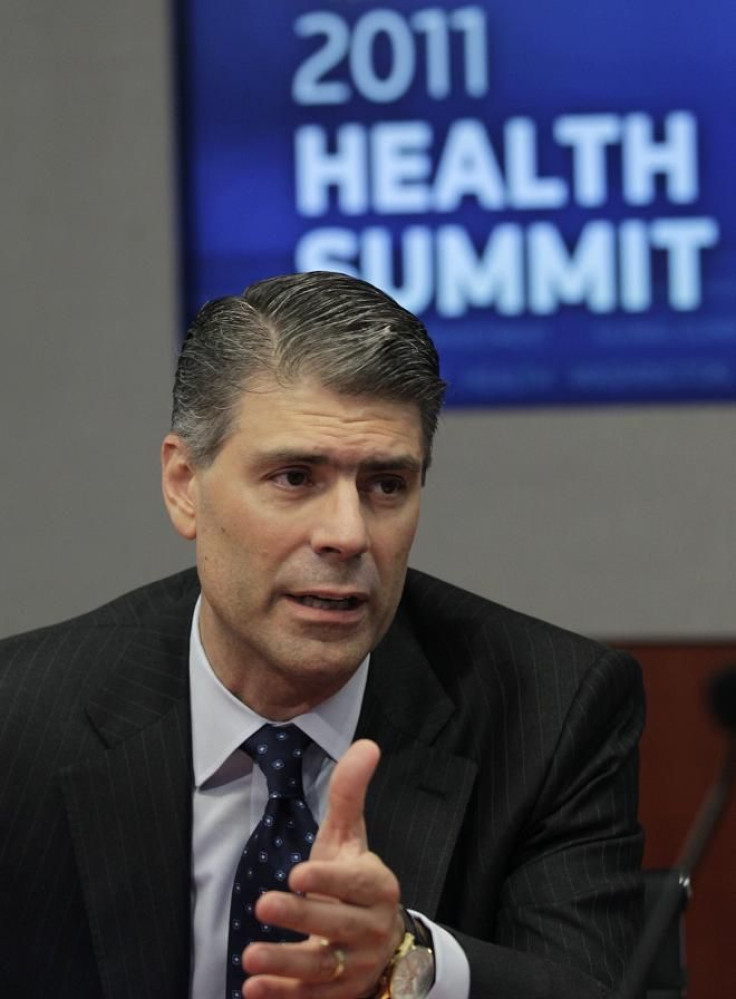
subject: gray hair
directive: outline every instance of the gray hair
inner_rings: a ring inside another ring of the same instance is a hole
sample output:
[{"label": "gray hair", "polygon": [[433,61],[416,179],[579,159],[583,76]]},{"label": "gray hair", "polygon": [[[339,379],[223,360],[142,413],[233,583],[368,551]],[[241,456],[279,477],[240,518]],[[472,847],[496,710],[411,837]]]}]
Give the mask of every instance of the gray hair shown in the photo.
[{"label": "gray hair", "polygon": [[415,402],[419,408],[425,449],[425,470],[429,466],[432,445],[446,385],[439,376],[438,354],[422,322],[383,292],[363,280],[332,272],[318,271],[270,278],[250,285],[241,295],[220,298],[204,305],[189,328],[180,355],[174,383],[172,429],[185,441],[194,462],[202,468],[211,463],[233,428],[237,404],[250,382],[266,374],[285,386],[302,377],[314,377],[325,387],[346,395],[367,395],[398,402]]}]

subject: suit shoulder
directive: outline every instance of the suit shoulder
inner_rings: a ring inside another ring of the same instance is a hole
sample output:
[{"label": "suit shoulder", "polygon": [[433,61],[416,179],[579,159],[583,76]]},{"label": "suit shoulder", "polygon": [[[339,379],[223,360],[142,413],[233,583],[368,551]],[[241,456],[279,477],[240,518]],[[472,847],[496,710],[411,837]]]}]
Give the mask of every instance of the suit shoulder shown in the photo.
[{"label": "suit shoulder", "polygon": [[624,653],[612,650],[600,642],[491,600],[417,570],[409,570],[402,605],[430,660],[437,662],[439,654],[455,661],[459,655],[466,661],[513,665],[514,672],[537,671],[543,662],[549,670],[551,664],[557,673],[569,673],[571,682],[576,682],[595,662],[613,659],[624,669],[639,672],[636,663]]},{"label": "suit shoulder", "polygon": [[32,656],[36,650],[64,642],[70,636],[129,629],[146,630],[164,624],[169,617],[178,617],[182,605],[190,615],[199,592],[198,578],[195,569],[189,569],[136,588],[94,609],[64,621],[8,637],[0,641],[0,663],[20,657]]},{"label": "suit shoulder", "polygon": [[[10,745],[16,758],[21,749],[32,756],[41,733],[47,751],[64,747],[72,753],[78,742],[81,747],[97,739],[87,721],[86,706],[97,699],[101,691],[117,692],[145,687],[151,697],[160,689],[167,701],[187,693],[186,661],[193,608],[199,591],[196,572],[190,571],[141,587],[83,615],[50,626],[10,637],[0,642],[0,696],[5,712],[0,730],[0,749]],[[77,733],[69,742],[64,733]]]}]

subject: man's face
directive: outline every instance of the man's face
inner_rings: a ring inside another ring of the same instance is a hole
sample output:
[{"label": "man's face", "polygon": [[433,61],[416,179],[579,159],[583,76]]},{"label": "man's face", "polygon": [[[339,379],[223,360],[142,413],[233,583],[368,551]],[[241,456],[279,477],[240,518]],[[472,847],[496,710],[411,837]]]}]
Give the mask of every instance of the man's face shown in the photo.
[{"label": "man's face", "polygon": [[167,467],[185,505],[166,500],[177,528],[188,537],[196,537],[198,571],[202,587],[201,635],[211,663],[225,683],[255,709],[264,708],[263,699],[282,690],[317,701],[340,687],[387,630],[398,604],[419,515],[424,448],[418,405],[338,394],[309,379],[284,387],[270,381],[257,383],[243,393],[233,429],[210,466],[182,472],[184,450],[172,434],[164,445],[164,487],[167,491]]}]

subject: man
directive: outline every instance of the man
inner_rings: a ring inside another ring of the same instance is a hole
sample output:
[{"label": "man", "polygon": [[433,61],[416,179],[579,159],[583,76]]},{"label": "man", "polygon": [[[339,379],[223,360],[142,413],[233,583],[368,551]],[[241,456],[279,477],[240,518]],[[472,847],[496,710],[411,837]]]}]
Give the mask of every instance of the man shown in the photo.
[{"label": "man", "polygon": [[[81,618],[1,643],[0,798],[3,941],[0,987],[2,996],[125,999],[244,996],[250,999],[393,997],[416,999],[583,999],[604,996],[619,981],[638,922],[641,840],[636,818],[636,750],[643,714],[639,672],[629,658],[406,568],[443,392],[436,352],[420,322],[372,286],[340,274],[317,273],[274,278],[204,307],[184,343],[176,378],[172,429],[162,448],[163,497],[176,530],[196,543],[196,570],[154,583]],[[296,853],[274,873],[269,850],[303,819],[312,855]],[[275,790],[265,760],[278,739],[303,741],[273,768],[295,767],[291,791]],[[261,877],[281,879],[286,892],[257,889]]]}]

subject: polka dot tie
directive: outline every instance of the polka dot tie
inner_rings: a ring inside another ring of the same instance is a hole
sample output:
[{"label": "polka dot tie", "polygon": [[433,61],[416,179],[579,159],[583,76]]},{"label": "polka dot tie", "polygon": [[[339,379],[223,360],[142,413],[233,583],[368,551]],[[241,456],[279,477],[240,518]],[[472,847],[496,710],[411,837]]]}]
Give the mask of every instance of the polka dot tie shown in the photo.
[{"label": "polka dot tie", "polygon": [[253,941],[287,942],[303,939],[302,935],[274,926],[259,922],[254,913],[254,905],[260,895],[271,890],[289,891],[287,881],[291,868],[308,857],[317,829],[317,825],[305,801],[302,783],[302,756],[312,740],[295,725],[282,726],[265,725],[241,746],[262,769],[267,781],[269,797],[264,814],[245,846],[236,871],[231,902],[228,948],[227,999],[240,999],[245,974],[240,963],[243,948]]}]

